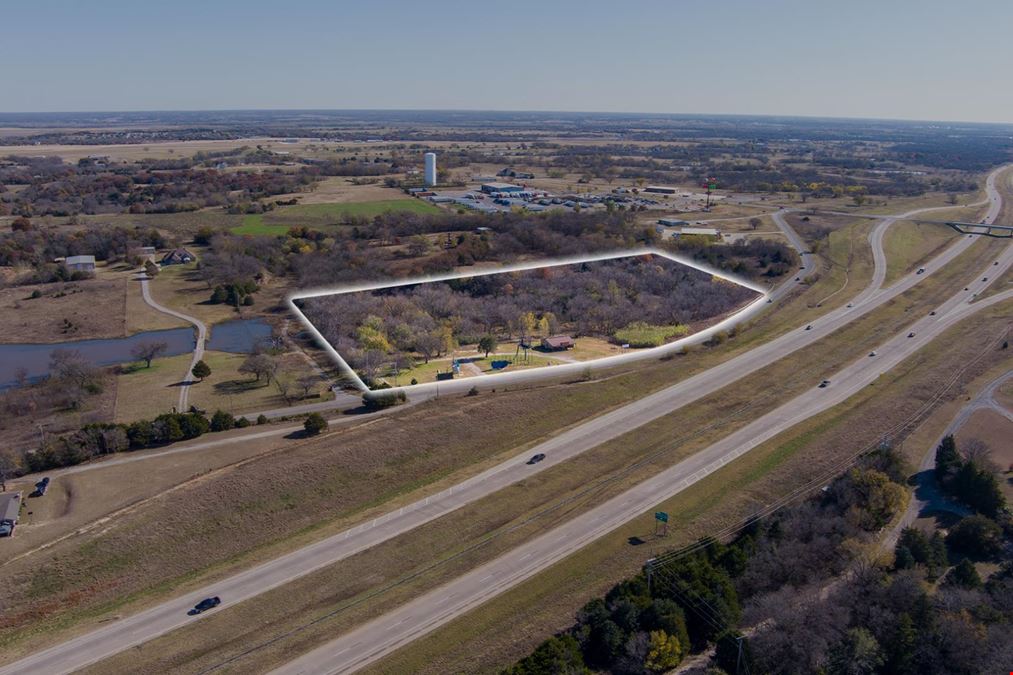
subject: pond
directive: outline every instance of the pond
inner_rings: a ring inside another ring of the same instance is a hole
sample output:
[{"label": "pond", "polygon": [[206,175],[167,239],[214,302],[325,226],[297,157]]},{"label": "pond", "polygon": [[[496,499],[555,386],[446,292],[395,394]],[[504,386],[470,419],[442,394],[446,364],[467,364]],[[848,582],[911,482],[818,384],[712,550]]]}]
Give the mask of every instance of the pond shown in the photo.
[{"label": "pond", "polygon": [[[86,360],[100,367],[134,361],[131,351],[139,342],[152,341],[164,342],[169,346],[164,356],[173,356],[191,352],[195,345],[195,334],[193,328],[178,328],[144,332],[122,338],[69,341],[50,344],[0,344],[0,389],[15,385],[18,369],[25,369],[30,380],[37,381],[48,374],[52,352],[58,349],[78,350]],[[259,318],[224,322],[211,327],[211,337],[207,345],[207,349],[236,353],[251,353],[258,346],[269,344],[272,332],[270,325]]]}]

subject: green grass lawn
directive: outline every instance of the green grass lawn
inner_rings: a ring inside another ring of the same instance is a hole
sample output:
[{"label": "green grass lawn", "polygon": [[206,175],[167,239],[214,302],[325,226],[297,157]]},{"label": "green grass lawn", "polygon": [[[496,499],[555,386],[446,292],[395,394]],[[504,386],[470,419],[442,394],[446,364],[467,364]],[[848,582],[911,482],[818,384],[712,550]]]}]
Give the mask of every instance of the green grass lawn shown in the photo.
[{"label": "green grass lawn", "polygon": [[627,343],[634,348],[649,347],[656,347],[666,343],[670,339],[688,334],[689,330],[687,326],[681,324],[667,325],[654,325],[641,322],[637,322],[615,332],[616,339],[623,343]]},{"label": "green grass lawn", "polygon": [[245,216],[241,225],[231,228],[234,234],[257,236],[271,236],[284,235],[291,226],[308,225],[319,226],[336,224],[345,218],[356,216],[368,218],[390,211],[404,211],[422,214],[437,213],[441,210],[432,203],[418,199],[407,198],[364,202],[307,204],[281,208],[265,214],[253,214]]}]

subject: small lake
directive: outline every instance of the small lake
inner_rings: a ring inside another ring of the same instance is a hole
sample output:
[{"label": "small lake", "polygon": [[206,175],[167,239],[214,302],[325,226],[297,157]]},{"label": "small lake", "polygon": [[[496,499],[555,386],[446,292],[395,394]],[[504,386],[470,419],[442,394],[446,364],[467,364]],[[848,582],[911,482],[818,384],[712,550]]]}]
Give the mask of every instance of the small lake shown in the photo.
[{"label": "small lake", "polygon": [[[52,352],[58,349],[77,350],[90,362],[98,366],[106,366],[134,361],[131,351],[138,343],[148,341],[164,342],[169,346],[164,356],[173,356],[191,352],[195,346],[195,331],[191,328],[178,328],[154,331],[148,331],[122,338],[81,340],[49,344],[0,344],[0,389],[15,385],[17,370],[24,368],[30,380],[37,380],[47,375]],[[211,326],[211,338],[206,345],[206,349],[236,353],[252,353],[256,347],[268,345],[272,334],[270,325],[260,319],[245,319],[225,322]]]}]

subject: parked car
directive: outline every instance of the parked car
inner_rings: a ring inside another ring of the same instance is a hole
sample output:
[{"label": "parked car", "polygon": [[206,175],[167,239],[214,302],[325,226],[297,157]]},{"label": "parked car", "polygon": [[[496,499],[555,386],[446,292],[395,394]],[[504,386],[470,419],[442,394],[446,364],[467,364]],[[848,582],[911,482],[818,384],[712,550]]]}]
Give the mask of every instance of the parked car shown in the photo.
[{"label": "parked car", "polygon": [[528,460],[527,464],[532,465],[540,462],[545,459],[545,453],[538,453],[533,456]]},{"label": "parked car", "polygon": [[209,597],[202,600],[193,607],[188,613],[190,615],[196,615],[216,607],[221,604],[221,600],[219,596],[212,596],[214,597]]},{"label": "parked car", "polygon": [[35,485],[35,491],[34,496],[40,497],[45,495],[48,489],[50,482],[50,477],[45,477],[38,481]]},{"label": "parked car", "polygon": [[0,521],[0,537],[7,537],[12,535],[15,525],[14,521],[7,519]]}]

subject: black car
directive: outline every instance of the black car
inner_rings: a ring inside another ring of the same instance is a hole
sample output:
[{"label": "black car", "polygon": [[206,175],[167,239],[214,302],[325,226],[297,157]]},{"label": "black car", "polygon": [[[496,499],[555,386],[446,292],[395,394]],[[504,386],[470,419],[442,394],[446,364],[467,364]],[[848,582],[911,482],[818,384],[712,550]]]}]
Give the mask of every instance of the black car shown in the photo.
[{"label": "black car", "polygon": [[540,462],[545,459],[545,453],[538,453],[533,456],[528,460],[527,464],[532,465]]},{"label": "black car", "polygon": [[830,380],[825,379],[819,384],[819,388],[825,388],[830,385]]},{"label": "black car", "polygon": [[188,613],[190,615],[196,615],[216,607],[221,604],[221,599],[217,596],[213,596],[202,600],[193,607]]}]

